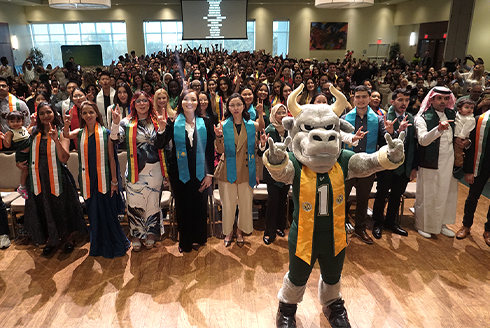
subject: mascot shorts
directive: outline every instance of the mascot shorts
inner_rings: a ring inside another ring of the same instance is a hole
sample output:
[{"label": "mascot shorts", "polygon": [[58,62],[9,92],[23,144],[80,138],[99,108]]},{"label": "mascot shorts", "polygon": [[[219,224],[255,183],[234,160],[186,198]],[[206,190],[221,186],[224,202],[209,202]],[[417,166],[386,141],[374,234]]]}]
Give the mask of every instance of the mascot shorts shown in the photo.
[{"label": "mascot shorts", "polygon": [[304,261],[295,255],[297,239],[297,226],[293,223],[289,233],[289,257],[290,261],[289,266],[289,278],[292,283],[297,286],[302,286],[306,284],[316,261],[318,260],[320,267],[322,278],[326,284],[333,285],[339,282],[345,257],[345,248],[336,256],[334,256],[334,246],[333,231],[314,233],[313,240],[313,245],[311,261],[311,265],[309,265]]}]

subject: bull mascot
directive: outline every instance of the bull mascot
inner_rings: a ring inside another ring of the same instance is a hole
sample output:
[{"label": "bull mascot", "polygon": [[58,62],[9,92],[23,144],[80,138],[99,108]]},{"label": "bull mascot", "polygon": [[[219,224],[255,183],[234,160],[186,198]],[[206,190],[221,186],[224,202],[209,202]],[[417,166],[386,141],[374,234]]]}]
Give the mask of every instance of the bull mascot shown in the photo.
[{"label": "bull mascot", "polygon": [[[389,134],[384,135],[388,143],[373,154],[357,153],[342,148],[341,133],[352,133],[355,129],[350,123],[339,118],[347,104],[346,97],[331,85],[330,90],[337,100],[332,106],[307,104],[300,107],[296,101],[297,95],[304,89],[302,84],[288,97],[288,108],[293,117],[283,118],[283,125],[290,135],[283,143],[274,143],[272,139],[268,138],[269,148],[263,155],[263,162],[274,180],[293,185],[294,218],[289,234],[289,271],[284,278],[283,285],[278,294],[279,306],[276,319],[277,328],[296,327],[295,315],[298,303],[302,301],[308,279],[316,259],[319,263],[321,272],[318,289],[323,312],[332,327],[351,327],[340,291],[340,281],[347,243],[347,237],[345,228],[346,200],[344,180],[356,177],[366,177],[378,171],[397,168],[404,162],[403,131],[397,139],[392,140]],[[288,145],[291,152],[287,152]]]}]

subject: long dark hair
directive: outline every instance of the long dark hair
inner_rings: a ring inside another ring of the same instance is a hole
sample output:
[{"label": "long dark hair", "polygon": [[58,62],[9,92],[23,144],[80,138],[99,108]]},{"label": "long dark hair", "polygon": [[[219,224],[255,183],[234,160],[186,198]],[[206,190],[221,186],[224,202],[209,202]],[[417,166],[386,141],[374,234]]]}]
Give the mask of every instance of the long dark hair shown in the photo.
[{"label": "long dark hair", "polygon": [[100,112],[96,103],[86,100],[88,101],[84,101],[80,106],[79,112],[80,120],[80,128],[84,128],[86,126],[86,122],[80,117],[82,116],[81,114],[83,110],[83,107],[88,106],[92,107],[96,113],[97,115],[96,121],[102,126],[105,126],[103,120],[102,116]]},{"label": "long dark hair", "polygon": [[238,93],[233,93],[228,99],[226,103],[226,110],[224,114],[225,119],[228,119],[232,114],[229,110],[229,105],[230,101],[236,98],[240,99],[243,105],[243,109],[242,114],[243,119],[247,121],[250,120],[250,113],[249,113],[244,100],[242,96]]},{"label": "long dark hair", "polygon": [[[260,89],[260,88],[265,86],[265,87],[268,93],[268,88],[266,84],[262,83],[257,83],[256,86],[254,93],[254,103],[253,101],[254,106],[256,106],[258,102],[258,92]],[[263,105],[266,106],[270,107],[270,100],[268,95],[265,100],[264,98]]]},{"label": "long dark hair", "polygon": [[284,82],[281,86],[280,93],[280,98],[281,102],[285,103],[284,102],[287,100],[284,97],[283,93],[284,89],[286,86],[290,88],[291,90],[292,91],[293,91],[293,87],[288,82]]},{"label": "long dark hair", "polygon": [[59,130],[62,126],[62,119],[60,115],[57,111],[53,109],[51,103],[47,102],[41,102],[38,106],[38,114],[36,118],[36,127],[33,131],[32,136],[38,135],[39,131],[43,137],[45,133],[44,128],[43,122],[42,124],[40,117],[39,112],[42,107],[49,107],[53,113],[54,117],[53,121],[53,125]]},{"label": "long dark hair", "polygon": [[198,116],[198,109],[200,106],[198,98],[198,94],[196,94],[193,90],[189,89],[187,89],[182,92],[179,97],[177,109],[176,110],[176,114],[179,115],[179,114],[184,113],[182,102],[186,95],[193,93],[196,95],[197,101],[197,106],[194,112],[194,116]]},{"label": "long dark hair", "polygon": [[224,76],[220,76],[222,77],[219,77],[217,83],[217,87],[218,95],[224,98],[226,98],[223,92],[220,87],[220,85],[221,81],[225,81],[225,82],[228,86],[227,92],[227,96],[230,96],[232,92],[232,88],[231,81],[228,77]]},{"label": "long dark hair", "polygon": [[124,106],[118,96],[118,89],[122,86],[125,90],[128,96],[128,103],[125,105],[129,106],[130,103],[133,95],[131,88],[128,83],[119,83],[116,88],[116,91],[114,95],[113,103],[115,104],[119,104],[120,106]]},{"label": "long dark hair", "polygon": [[132,82],[133,87],[135,87],[136,89],[137,86],[135,81],[135,77],[138,76],[141,78],[141,88],[142,86],[145,81],[142,75],[143,74],[138,73],[134,75],[133,78],[133,84]]},{"label": "long dark hair", "polygon": [[[211,104],[211,99],[209,94],[203,91],[201,91],[198,96],[200,95],[202,94],[202,95],[206,96],[206,97],[208,101],[208,105],[206,109],[205,110],[207,115],[213,124],[214,125],[218,124],[218,117],[215,111],[213,111]],[[198,101],[199,101],[199,97],[198,97]],[[200,108],[200,103],[199,106]]]}]

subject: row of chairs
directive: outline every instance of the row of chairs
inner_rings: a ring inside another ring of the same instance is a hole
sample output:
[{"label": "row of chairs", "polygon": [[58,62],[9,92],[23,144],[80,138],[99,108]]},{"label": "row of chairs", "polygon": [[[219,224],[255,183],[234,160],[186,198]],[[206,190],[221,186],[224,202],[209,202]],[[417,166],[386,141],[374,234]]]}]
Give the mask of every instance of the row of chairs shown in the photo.
[{"label": "row of chairs", "polygon": [[[14,190],[18,187],[20,179],[20,171],[15,164],[15,153],[0,152],[0,188],[3,190]],[[10,212],[10,223],[13,228],[13,237],[18,238],[19,227],[17,223],[17,215],[24,212],[25,201],[16,191],[11,192],[2,192],[2,196],[3,200]],[[174,240],[178,239],[177,225],[176,220],[174,199],[171,190],[166,190],[162,191],[160,204],[163,210],[167,212],[169,217],[169,237]],[[222,237],[220,233],[215,233],[219,208],[221,205],[221,201],[218,188],[214,188],[208,200],[208,235]],[[399,219],[404,216],[404,203],[406,199],[415,199],[415,182],[410,182],[401,200],[402,202],[399,215]],[[72,152],[67,163],[68,168],[75,178],[78,189],[78,153]],[[266,184],[259,184],[253,191],[253,195],[254,201],[266,201],[268,196]],[[123,176],[127,161],[127,156],[125,151],[118,152],[118,158]],[[354,187],[348,199],[350,202],[354,203],[356,198],[356,192]],[[376,193],[376,181],[371,191],[370,198],[374,198]],[[292,196],[292,189],[290,189],[287,205],[289,214],[290,201]],[[83,197],[79,196],[80,200],[83,206],[84,201]],[[125,179],[122,179],[124,185]]]}]

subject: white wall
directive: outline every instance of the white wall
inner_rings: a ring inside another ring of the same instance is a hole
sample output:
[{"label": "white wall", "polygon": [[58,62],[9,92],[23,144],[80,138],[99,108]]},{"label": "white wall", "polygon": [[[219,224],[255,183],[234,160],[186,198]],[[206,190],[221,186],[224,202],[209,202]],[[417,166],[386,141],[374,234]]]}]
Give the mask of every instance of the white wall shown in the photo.
[{"label": "white wall", "polygon": [[[400,53],[405,55],[407,61],[412,59],[417,49],[418,40],[420,24],[413,24],[409,25],[405,25],[399,26],[398,41],[400,45]],[[412,32],[416,32],[416,46],[410,46],[410,35]]]},{"label": "white wall", "polygon": [[394,19],[394,25],[407,25],[441,21],[445,21],[449,20],[452,0],[413,0],[396,4],[396,11]]},{"label": "white wall", "polygon": [[0,12],[0,22],[9,24],[9,30],[11,35],[16,35],[18,39],[19,45],[19,49],[13,51],[15,65],[21,65],[24,61],[28,54],[32,45],[31,39],[25,12],[24,7],[19,6],[6,3],[7,2],[2,2]]},{"label": "white wall", "polygon": [[[274,20],[290,20],[290,57],[315,57],[319,59],[329,58],[334,59],[343,57],[345,50],[327,51],[309,50],[309,32],[311,22],[348,22],[347,49],[354,50],[356,57],[362,56],[362,51],[367,49],[369,43],[375,43],[378,38],[382,39],[384,43],[391,43],[397,40],[398,34],[398,28],[393,25],[395,6],[376,6],[361,9],[335,10],[317,9],[312,5],[259,5],[249,4],[248,19],[256,21],[256,49],[264,49],[268,52],[272,52],[272,25]],[[126,21],[128,50],[134,50],[139,54],[144,53],[143,21],[154,20],[181,20],[181,12],[180,5],[171,5],[167,6],[113,6],[110,10],[96,11],[64,11],[53,9],[43,6],[25,7],[27,19],[31,23],[48,22],[91,21]]]},{"label": "white wall", "polygon": [[[367,8],[339,10],[317,9],[312,5],[261,5],[249,4],[248,18],[256,21],[256,49],[264,49],[268,52],[272,52],[272,20],[290,20],[290,57],[314,57],[320,60],[325,58],[334,59],[343,57],[345,50],[328,51],[309,50],[309,31],[311,22],[349,22],[347,49],[355,50],[355,57],[359,57],[370,43],[375,43],[379,37],[383,43],[400,42],[401,50],[408,59],[412,57],[416,47],[409,47],[409,36],[412,31],[418,32],[420,23],[443,21],[449,20],[452,0],[413,0],[394,5],[377,5]],[[29,22],[105,21],[126,21],[127,30],[128,50],[134,50],[138,53],[144,53],[143,21],[154,20],[181,20],[181,5],[155,6],[140,7],[136,5],[114,6],[109,10],[97,11],[68,11],[51,9],[46,6],[35,6],[23,7],[8,5],[3,2],[0,14],[0,21],[8,22],[11,27],[11,33],[17,33],[22,47],[16,54],[25,53],[32,46],[25,24]],[[487,16],[490,11],[490,0],[476,0],[475,11],[467,51],[490,61],[490,40],[487,36],[487,32],[490,28],[490,21]]]},{"label": "white wall", "polygon": [[487,71],[490,66],[488,62],[490,62],[490,37],[489,39],[490,23],[489,15],[490,11],[490,1],[486,0],[476,0],[468,46],[467,54],[468,53],[472,54],[475,58],[480,57],[484,59],[487,63]]}]

